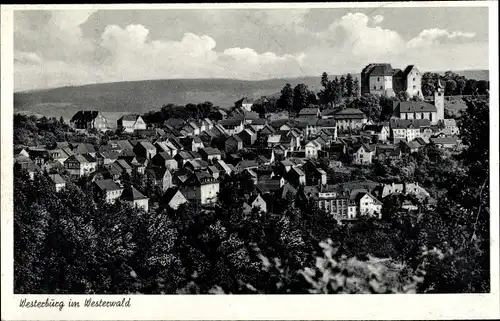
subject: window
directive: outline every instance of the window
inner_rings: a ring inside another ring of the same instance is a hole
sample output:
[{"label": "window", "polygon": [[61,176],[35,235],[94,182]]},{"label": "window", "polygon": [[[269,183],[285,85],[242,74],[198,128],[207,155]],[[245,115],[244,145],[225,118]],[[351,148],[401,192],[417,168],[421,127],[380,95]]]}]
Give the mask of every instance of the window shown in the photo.
[{"label": "window", "polygon": [[376,86],[374,86],[373,89],[376,90]]},{"label": "window", "polygon": [[383,88],[383,86],[380,86],[380,90],[384,89]]},{"label": "window", "polygon": [[416,89],[416,85],[413,85],[413,89]]},{"label": "window", "polygon": [[413,78],[414,83],[416,80],[416,78]]},{"label": "window", "polygon": [[377,79],[378,83],[380,81],[380,77],[378,77]]}]

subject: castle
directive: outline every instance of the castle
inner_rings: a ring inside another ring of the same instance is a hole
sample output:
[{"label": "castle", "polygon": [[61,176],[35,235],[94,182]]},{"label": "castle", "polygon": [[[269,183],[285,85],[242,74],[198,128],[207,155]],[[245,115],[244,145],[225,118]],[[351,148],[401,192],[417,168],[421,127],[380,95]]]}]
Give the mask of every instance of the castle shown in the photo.
[{"label": "castle", "polygon": [[[407,66],[404,71],[400,69],[393,69],[390,63],[373,63],[368,65],[362,70],[361,77],[361,94],[372,94],[385,95],[389,97],[393,97],[399,92],[406,92],[410,98],[416,96],[423,98],[421,87],[422,73],[413,65]],[[431,124],[435,124],[444,119],[444,88],[439,80],[435,85],[434,101],[410,101],[396,102],[393,107],[394,113],[393,117],[401,119],[428,119]]]},{"label": "castle", "polygon": [[409,65],[404,70],[392,68],[391,64],[385,63],[373,63],[368,65],[362,70],[361,77],[361,94],[369,93],[374,94],[385,95],[389,97],[395,96],[396,93],[405,91],[410,97],[417,96],[423,98],[421,87],[422,74],[416,67],[415,65]]}]

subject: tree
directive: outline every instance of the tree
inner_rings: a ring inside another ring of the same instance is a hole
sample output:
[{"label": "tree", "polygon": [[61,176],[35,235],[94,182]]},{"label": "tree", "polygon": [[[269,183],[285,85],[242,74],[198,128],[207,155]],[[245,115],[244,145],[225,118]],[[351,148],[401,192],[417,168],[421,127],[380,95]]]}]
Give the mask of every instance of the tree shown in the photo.
[{"label": "tree", "polygon": [[468,79],[466,82],[466,84],[464,90],[464,94],[467,95],[472,95],[476,93],[477,89],[477,81],[474,79]]},{"label": "tree", "polygon": [[355,97],[359,97],[360,87],[359,81],[357,77],[354,79],[353,86],[353,96]]},{"label": "tree", "polygon": [[489,89],[489,82],[485,80],[479,80],[477,83],[477,93],[480,95],[488,94],[487,93]]},{"label": "tree", "polygon": [[457,95],[462,95],[464,91],[466,85],[466,81],[465,78],[461,77],[462,78],[457,79],[456,82],[457,83],[456,92]]},{"label": "tree", "polygon": [[382,108],[380,105],[380,98],[374,95],[370,94],[366,94],[351,102],[351,108],[355,108],[359,109],[365,113],[371,120],[377,122],[381,120],[382,112]]},{"label": "tree", "polygon": [[340,93],[341,97],[343,97],[347,96],[346,82],[346,78],[342,75],[339,81]]},{"label": "tree", "polygon": [[321,82],[320,82],[322,87],[326,88],[327,87],[329,82],[328,75],[326,72],[323,72],[321,78]]},{"label": "tree", "polygon": [[354,93],[354,87],[355,83],[354,83],[352,75],[349,72],[346,77],[345,84],[346,89],[346,93],[347,97],[352,97]]},{"label": "tree", "polygon": [[336,76],[335,78],[332,82],[332,99],[334,104],[337,105],[338,105],[342,97],[342,95],[343,93],[341,84],[338,78]]},{"label": "tree", "polygon": [[279,110],[291,111],[293,107],[294,97],[294,91],[289,83],[287,83],[281,91],[281,95],[277,102],[277,106]]},{"label": "tree", "polygon": [[445,95],[450,96],[454,94],[457,87],[457,83],[456,81],[452,79],[447,79],[445,85]]},{"label": "tree", "polygon": [[293,111],[297,113],[297,115],[300,111],[300,110],[309,106],[309,93],[310,93],[308,88],[307,85],[303,84],[299,84],[294,88],[293,93]]}]

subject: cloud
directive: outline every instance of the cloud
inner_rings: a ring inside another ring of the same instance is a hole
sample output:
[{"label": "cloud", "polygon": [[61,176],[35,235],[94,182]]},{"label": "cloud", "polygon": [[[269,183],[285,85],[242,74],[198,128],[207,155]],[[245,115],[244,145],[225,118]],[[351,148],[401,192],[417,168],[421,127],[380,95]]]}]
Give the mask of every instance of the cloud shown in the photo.
[{"label": "cloud", "polygon": [[380,24],[384,19],[385,18],[381,15],[377,15],[373,16],[374,23],[376,24]]},{"label": "cloud", "polygon": [[[159,34],[142,23],[108,23],[93,38],[82,34],[82,25],[86,23],[89,17],[97,17],[91,11],[43,12],[36,14],[31,11],[15,16],[15,90],[24,90],[101,82],[177,78],[233,78],[254,80],[258,79],[318,75],[325,70],[332,73],[358,72],[365,64],[373,62],[391,62],[395,68],[402,68],[409,64],[415,64],[423,70],[427,68],[448,69],[462,69],[466,67],[487,68],[487,44],[460,43],[456,42],[474,38],[475,34],[471,32],[449,31],[441,29],[425,29],[412,39],[406,39],[394,30],[381,27],[377,25],[385,19],[382,15],[371,16],[361,13],[347,13],[331,22],[323,31],[314,32],[305,28],[302,22],[306,10],[232,11],[206,11],[205,20],[227,21],[228,26],[241,20],[248,24],[253,21],[255,28],[247,30],[243,28],[229,32],[230,37],[226,39],[223,32],[200,31],[200,25],[194,32],[188,27],[195,24],[183,20],[183,33]],[[245,39],[260,39],[264,42],[277,44],[303,41],[307,35],[307,41],[278,51],[262,45],[260,50],[253,46],[245,45]],[[285,28],[277,33],[284,36],[274,39],[274,30],[280,26]],[[475,53],[478,48],[485,52]]]},{"label": "cloud", "polygon": [[398,33],[392,30],[382,28],[378,26],[372,27],[368,26],[370,19],[368,16],[362,13],[348,13],[336,21],[331,24],[326,32],[322,32],[318,34],[319,38],[325,40],[335,40],[335,46],[340,47],[343,52],[349,52],[355,56],[364,57],[371,57],[375,59],[388,53],[397,54],[404,48],[404,40]]},{"label": "cloud", "polygon": [[456,31],[450,32],[447,30],[436,28],[432,29],[428,29],[424,30],[416,37],[412,39],[408,42],[408,47],[412,48],[432,45],[444,39],[469,38],[473,38],[477,35],[472,32],[466,32]]}]

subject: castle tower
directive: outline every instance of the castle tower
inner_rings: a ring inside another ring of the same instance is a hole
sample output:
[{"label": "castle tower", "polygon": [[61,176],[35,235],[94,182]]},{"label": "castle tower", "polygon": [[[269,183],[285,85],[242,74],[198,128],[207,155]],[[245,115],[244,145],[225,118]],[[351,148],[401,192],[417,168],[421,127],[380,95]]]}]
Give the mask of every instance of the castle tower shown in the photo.
[{"label": "castle tower", "polygon": [[437,110],[437,118],[435,122],[438,122],[444,119],[444,88],[441,83],[440,80],[438,80],[435,87],[434,96],[434,104]]}]

